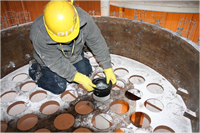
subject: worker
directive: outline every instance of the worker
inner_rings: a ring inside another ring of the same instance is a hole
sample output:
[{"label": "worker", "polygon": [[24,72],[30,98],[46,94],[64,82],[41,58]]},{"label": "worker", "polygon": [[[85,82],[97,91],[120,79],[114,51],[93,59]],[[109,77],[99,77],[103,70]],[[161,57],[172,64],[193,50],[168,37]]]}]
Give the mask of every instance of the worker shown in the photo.
[{"label": "worker", "polygon": [[95,86],[90,79],[92,74],[92,68],[90,63],[88,59],[84,57],[84,53],[83,49],[86,45],[92,52],[95,56],[97,60],[102,67],[105,74],[107,83],[112,82],[112,84],[116,84],[116,78],[111,65],[111,59],[106,42],[97,26],[90,15],[79,7],[74,6],[72,0],[71,2],[65,1],[49,1],[44,9],[44,13],[34,20],[31,26],[30,33],[30,38],[32,42],[34,49],[33,55],[35,59],[30,62],[29,73],[30,77],[38,84],[38,86],[55,94],[60,94],[65,91],[68,83],[75,82],[82,85],[88,91],[93,91]]}]

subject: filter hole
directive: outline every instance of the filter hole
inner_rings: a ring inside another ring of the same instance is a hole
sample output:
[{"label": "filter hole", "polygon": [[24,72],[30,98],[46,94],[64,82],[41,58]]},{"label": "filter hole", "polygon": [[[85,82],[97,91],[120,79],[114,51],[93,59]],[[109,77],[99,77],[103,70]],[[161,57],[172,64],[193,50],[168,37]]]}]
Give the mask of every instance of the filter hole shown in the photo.
[{"label": "filter hole", "polygon": [[15,76],[14,76],[12,80],[14,81],[12,82],[17,82],[15,83],[21,82],[27,79],[28,78],[28,74],[24,73],[20,73],[22,74],[19,74]]},{"label": "filter hole", "polygon": [[130,89],[125,92],[125,96],[129,99],[135,101],[140,100],[142,97],[142,92],[140,90],[136,89]]},{"label": "filter hole", "polygon": [[6,122],[1,121],[1,132],[6,132],[8,126]]},{"label": "filter hole", "polygon": [[129,109],[129,104],[126,102],[122,100],[117,100],[115,101],[110,104],[110,108],[113,112],[118,114],[122,114],[126,113]]},{"label": "filter hole", "polygon": [[13,98],[14,100],[17,95],[16,91],[7,91],[9,92],[5,92],[5,93],[1,95],[1,102],[9,102],[13,100]]},{"label": "filter hole", "polygon": [[41,129],[39,129],[33,133],[43,132],[41,133],[49,133],[51,132],[47,129],[43,128]]},{"label": "filter hole", "polygon": [[28,130],[32,128],[36,125],[38,121],[38,117],[34,114],[28,114],[20,118],[18,122],[17,123],[17,128],[20,130],[24,131]]},{"label": "filter hole", "polygon": [[129,78],[129,82],[133,83],[134,84],[141,84],[145,82],[145,80],[142,76],[136,75],[134,75]]},{"label": "filter hole", "polygon": [[30,96],[30,100],[33,102],[37,102],[41,101],[45,99],[47,95],[47,92],[41,90],[33,92]]},{"label": "filter hole", "polygon": [[113,119],[107,114],[98,114],[96,115],[92,118],[92,123],[94,126],[95,127],[98,129],[106,129],[112,126],[111,120]]},{"label": "filter hole", "polygon": [[124,132],[122,129],[118,128],[113,131],[114,132],[121,133],[125,133]]},{"label": "filter hole", "polygon": [[58,102],[54,101],[49,101],[45,103],[41,106],[41,107],[40,109],[41,113],[48,115],[55,113],[59,108],[60,106]]},{"label": "filter hole", "polygon": [[132,114],[131,117],[131,121],[133,124],[134,125],[137,127],[140,127],[145,128],[150,126],[151,121],[150,117],[146,114],[142,112],[136,112]]},{"label": "filter hole", "polygon": [[162,86],[156,83],[152,83],[147,85],[147,90],[152,93],[155,94],[162,94],[164,90]]},{"label": "filter hole", "polygon": [[25,102],[21,101],[17,101],[19,102],[16,102],[12,104],[8,107],[7,112],[8,114],[14,116],[19,114],[23,112],[26,108]]},{"label": "filter hole", "polygon": [[162,125],[157,127],[156,127],[153,132],[155,133],[159,133],[163,132],[168,133],[175,133],[175,131],[174,130],[167,126]]},{"label": "filter hole", "polygon": [[73,133],[81,133],[85,132],[88,133],[92,133],[89,129],[85,128],[79,128],[75,130],[74,129]]},{"label": "filter hole", "polygon": [[93,79],[104,77],[105,77],[105,74],[102,72],[98,72],[100,73],[96,73],[93,77]]},{"label": "filter hole", "polygon": [[95,57],[91,56],[93,57],[89,57],[89,61],[92,66],[99,66],[99,65]]},{"label": "filter hole", "polygon": [[88,114],[92,112],[94,108],[94,106],[91,102],[87,101],[81,101],[77,103],[75,107],[75,111],[78,113],[83,115]]},{"label": "filter hole", "polygon": [[77,98],[75,95],[74,93],[73,95],[74,91],[66,91],[61,94],[61,98],[63,101],[70,102],[76,100]]},{"label": "filter hole", "polygon": [[27,82],[22,84],[20,88],[22,91],[31,91],[32,90],[37,86],[35,82],[33,81],[29,81]]},{"label": "filter hole", "polygon": [[57,129],[61,130],[65,130],[69,128],[73,125],[75,121],[74,117],[70,114],[60,114],[62,115],[58,115],[55,119],[54,121],[54,125]]},{"label": "filter hole", "polygon": [[113,85],[112,90],[119,90],[123,89],[125,85],[123,81],[119,79],[118,79],[116,83],[116,84]]},{"label": "filter hole", "polygon": [[162,102],[158,101],[160,100],[154,99],[150,99],[146,100],[144,104],[147,109],[152,112],[159,112],[163,110],[163,106]]},{"label": "filter hole", "polygon": [[117,77],[122,77],[127,75],[128,73],[129,75],[129,71],[127,69],[123,68],[118,68],[114,70],[115,75],[119,76]]}]

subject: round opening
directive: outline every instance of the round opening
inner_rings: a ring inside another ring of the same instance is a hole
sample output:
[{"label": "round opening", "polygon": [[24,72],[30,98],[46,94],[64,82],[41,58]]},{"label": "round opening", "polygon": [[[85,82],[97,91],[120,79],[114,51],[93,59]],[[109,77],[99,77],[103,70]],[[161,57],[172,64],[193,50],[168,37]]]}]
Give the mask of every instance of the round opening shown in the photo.
[{"label": "round opening", "polygon": [[134,84],[141,84],[145,82],[145,80],[142,76],[136,75],[134,75],[129,78],[129,82],[133,83]]},{"label": "round opening", "polygon": [[150,92],[154,94],[162,94],[164,90],[162,86],[158,84],[154,83],[149,84],[147,86],[147,90]]},{"label": "round opening", "polygon": [[17,83],[17,82],[21,82],[27,79],[28,78],[28,74],[24,73],[22,73],[17,75],[15,76],[14,76],[12,80]]},{"label": "round opening", "polygon": [[64,101],[69,102],[73,101],[77,99],[77,98],[74,94],[70,93],[74,91],[69,92],[71,91],[66,91],[61,94],[61,99]]},{"label": "round opening", "polygon": [[73,125],[75,121],[74,117],[70,114],[60,114],[62,115],[58,115],[55,119],[54,121],[54,125],[57,129],[61,130],[65,130],[69,128]]},{"label": "round opening", "polygon": [[87,89],[86,89],[80,84],[79,83],[78,88],[79,88],[85,91],[87,91]]},{"label": "round opening", "polygon": [[115,85],[113,85],[112,90],[119,90],[123,89],[125,85],[123,81],[118,79]]},{"label": "round opening", "polygon": [[118,77],[122,77],[125,76],[129,74],[129,71],[127,69],[123,68],[118,68],[114,70],[115,75],[120,76]]},{"label": "round opening", "polygon": [[94,116],[93,115],[92,122],[93,126],[98,129],[106,129],[112,126],[112,122],[111,124],[112,119],[111,116],[110,116],[107,114],[99,114]]},{"label": "round opening", "polygon": [[51,132],[47,129],[44,128],[40,129],[39,129],[35,131],[35,133],[38,132],[49,133]]},{"label": "round opening", "polygon": [[77,132],[81,133],[84,132],[91,133],[91,131],[89,129],[85,128],[79,128],[75,130],[74,129],[73,133]]},{"label": "round opening", "polygon": [[100,73],[96,73],[93,77],[93,79],[104,77],[105,77],[105,74],[102,72],[98,72]]},{"label": "round opening", "polygon": [[114,63],[112,62],[111,61],[111,66],[114,67]]},{"label": "round opening", "polygon": [[126,113],[129,109],[129,104],[126,102],[122,100],[117,100],[115,101],[110,104],[110,108],[113,112],[118,114],[122,114]]},{"label": "round opening", "polygon": [[162,102],[158,101],[160,100],[154,99],[153,98],[151,99],[146,100],[144,104],[147,109],[152,112],[159,112],[163,110],[163,106]]},{"label": "round opening", "polygon": [[45,103],[41,106],[40,111],[44,114],[49,115],[54,113],[58,110],[60,105],[59,104],[58,102],[54,101],[49,101]]},{"label": "round opening", "polygon": [[122,133],[124,133],[124,131],[120,128],[115,129],[113,132]]},{"label": "round opening", "polygon": [[151,132],[152,133],[152,128],[150,127],[146,127],[148,128],[138,128],[133,132],[136,133],[150,133]]},{"label": "round opening", "polygon": [[78,113],[83,115],[88,114],[92,112],[94,108],[94,106],[91,102],[87,101],[82,101],[78,102],[75,106],[75,111]]},{"label": "round opening", "polygon": [[47,92],[41,90],[33,92],[30,96],[30,100],[33,102],[37,102],[41,101],[45,99],[47,95]]},{"label": "round opening", "polygon": [[157,127],[156,127],[153,132],[156,133],[164,132],[167,133],[174,133],[175,131],[174,130],[167,126],[162,125]]},{"label": "round opening", "polygon": [[22,84],[20,88],[21,88],[22,91],[30,91],[34,89],[36,87],[36,83],[33,81],[29,81],[27,82]]},{"label": "round opening", "polygon": [[38,121],[38,117],[34,114],[28,114],[24,116],[19,119],[17,123],[17,128],[20,130],[25,131],[30,129],[36,125]]},{"label": "round opening", "polygon": [[137,127],[140,127],[145,128],[150,126],[151,121],[150,117],[146,114],[142,112],[136,112],[132,114],[131,117],[131,121],[133,124],[134,125]]},{"label": "round opening", "polygon": [[19,102],[16,102],[12,104],[8,107],[7,112],[8,114],[13,116],[19,114],[23,112],[26,108],[25,102],[21,101],[17,101]]},{"label": "round opening", "polygon": [[121,133],[132,133],[133,132],[132,129],[126,128],[118,128],[116,129],[112,132]]},{"label": "round opening", "polygon": [[1,132],[5,132],[6,131],[8,126],[6,122],[1,121]]},{"label": "round opening", "polygon": [[136,101],[136,100],[140,100],[142,97],[142,92],[137,89],[130,89],[126,91],[125,94],[125,95],[128,99]]},{"label": "round opening", "polygon": [[3,93],[1,96],[1,102],[8,102],[13,100],[14,98],[15,100],[16,95],[17,95],[15,91],[10,91]]},{"label": "round opening", "polygon": [[99,66],[99,64],[97,62],[96,58],[92,56],[93,57],[89,57],[89,61],[92,66]]}]

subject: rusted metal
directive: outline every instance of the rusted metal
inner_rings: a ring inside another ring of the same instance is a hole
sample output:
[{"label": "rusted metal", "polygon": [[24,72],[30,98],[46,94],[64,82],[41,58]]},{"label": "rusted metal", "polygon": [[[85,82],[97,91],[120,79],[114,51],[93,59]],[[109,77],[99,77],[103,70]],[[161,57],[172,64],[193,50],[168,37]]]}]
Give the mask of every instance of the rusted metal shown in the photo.
[{"label": "rusted metal", "polygon": [[[114,18],[100,17],[98,18],[93,18],[95,22],[100,29],[107,43],[111,53],[127,57],[140,62],[150,67],[162,75],[176,88],[183,88],[188,91],[189,95],[188,100],[184,102],[186,102],[187,108],[197,113],[197,117],[192,122],[193,132],[199,131],[199,123],[197,118],[199,117],[199,106],[193,101],[199,101],[199,52],[194,43],[175,33],[161,27],[157,27],[154,25],[122,18]],[[33,58],[32,54],[33,50],[33,47],[29,38],[29,35],[31,23],[22,26],[18,26],[1,31],[1,78],[13,71],[27,64]],[[14,63],[16,67],[8,67],[11,66],[10,62]],[[51,116],[52,120],[55,116]],[[83,99],[84,100],[91,100],[89,99]]]}]

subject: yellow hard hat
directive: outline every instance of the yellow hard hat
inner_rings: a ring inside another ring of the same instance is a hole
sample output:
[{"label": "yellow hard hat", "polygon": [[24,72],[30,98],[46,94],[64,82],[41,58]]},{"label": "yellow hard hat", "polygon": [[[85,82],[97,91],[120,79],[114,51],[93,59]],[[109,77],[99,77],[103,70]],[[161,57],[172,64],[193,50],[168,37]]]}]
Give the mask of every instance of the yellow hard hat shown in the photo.
[{"label": "yellow hard hat", "polygon": [[70,42],[71,41],[77,37],[79,33],[80,27],[79,17],[75,7],[73,5],[73,1],[71,2],[64,1],[60,0],[61,1],[50,1],[46,6],[44,10],[44,14],[43,19],[46,30],[49,35],[54,41],[62,43]]}]

